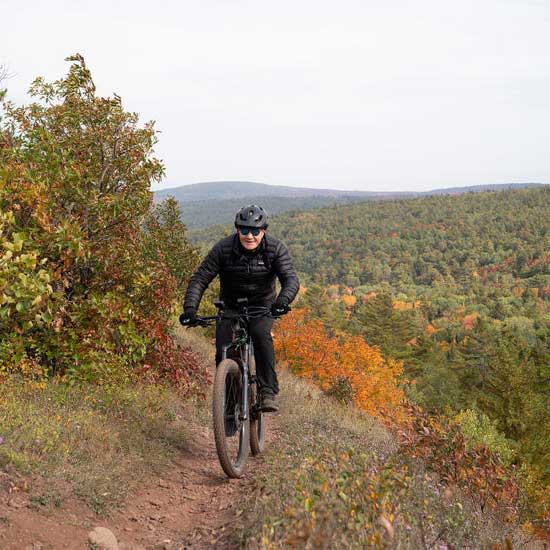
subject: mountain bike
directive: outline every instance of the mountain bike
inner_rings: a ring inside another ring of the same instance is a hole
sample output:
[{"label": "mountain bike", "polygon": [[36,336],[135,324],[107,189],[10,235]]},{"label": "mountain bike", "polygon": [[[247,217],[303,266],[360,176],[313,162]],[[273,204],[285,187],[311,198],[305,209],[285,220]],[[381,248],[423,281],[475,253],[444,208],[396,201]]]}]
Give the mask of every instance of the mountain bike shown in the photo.
[{"label": "mountain bike", "polygon": [[250,319],[271,315],[270,307],[248,305],[246,297],[237,300],[238,310],[226,310],[224,302],[216,301],[215,305],[218,309],[218,315],[211,317],[196,317],[195,325],[208,326],[222,319],[231,319],[233,336],[232,342],[222,348],[222,361],[217,365],[214,379],[212,408],[215,442],[220,464],[229,478],[239,478],[244,475],[250,447],[251,455],[257,455],[264,451],[266,431],[266,420],[259,407],[253,345],[248,327]]}]

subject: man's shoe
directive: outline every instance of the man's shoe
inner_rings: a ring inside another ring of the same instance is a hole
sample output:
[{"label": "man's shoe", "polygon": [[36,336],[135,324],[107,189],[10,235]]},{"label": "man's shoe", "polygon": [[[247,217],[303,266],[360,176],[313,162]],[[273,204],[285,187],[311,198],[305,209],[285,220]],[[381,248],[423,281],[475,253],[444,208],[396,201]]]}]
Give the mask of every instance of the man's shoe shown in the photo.
[{"label": "man's shoe", "polygon": [[275,395],[268,393],[261,395],[260,399],[259,410],[262,412],[278,412],[279,408],[276,401]]}]

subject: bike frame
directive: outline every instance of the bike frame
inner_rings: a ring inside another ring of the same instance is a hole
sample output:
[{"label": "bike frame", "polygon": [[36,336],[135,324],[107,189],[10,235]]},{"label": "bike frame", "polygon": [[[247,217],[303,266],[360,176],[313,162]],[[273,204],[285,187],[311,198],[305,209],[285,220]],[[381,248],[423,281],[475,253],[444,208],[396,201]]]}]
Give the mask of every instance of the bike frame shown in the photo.
[{"label": "bike frame", "polygon": [[238,361],[239,367],[242,371],[243,382],[242,407],[240,418],[241,421],[247,421],[249,414],[249,384],[254,382],[253,378],[250,374],[250,358],[253,351],[253,346],[248,328],[242,325],[248,314],[246,306],[242,313],[238,313],[233,317],[231,316],[225,317],[233,320],[232,327],[234,337],[233,342],[222,347],[222,361],[228,358],[235,359],[229,356],[229,351],[233,349],[238,352],[240,360]]}]

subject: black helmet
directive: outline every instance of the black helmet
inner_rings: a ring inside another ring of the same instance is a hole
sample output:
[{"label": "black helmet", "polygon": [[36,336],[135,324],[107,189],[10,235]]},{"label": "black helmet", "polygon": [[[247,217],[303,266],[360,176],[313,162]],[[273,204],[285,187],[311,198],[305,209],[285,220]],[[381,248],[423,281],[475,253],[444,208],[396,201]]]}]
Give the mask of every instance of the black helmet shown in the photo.
[{"label": "black helmet", "polygon": [[261,206],[253,205],[249,205],[240,209],[237,213],[235,219],[235,227],[243,226],[248,227],[267,228],[268,224],[268,216],[266,211]]}]

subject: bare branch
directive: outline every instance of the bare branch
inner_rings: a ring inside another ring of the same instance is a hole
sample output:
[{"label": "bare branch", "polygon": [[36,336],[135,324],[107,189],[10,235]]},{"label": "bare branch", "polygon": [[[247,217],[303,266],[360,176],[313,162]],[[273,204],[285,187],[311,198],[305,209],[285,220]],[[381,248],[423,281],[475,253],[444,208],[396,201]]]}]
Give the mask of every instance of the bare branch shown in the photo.
[{"label": "bare branch", "polygon": [[5,80],[10,79],[13,75],[13,73],[11,73],[6,65],[0,65],[0,84]]}]

